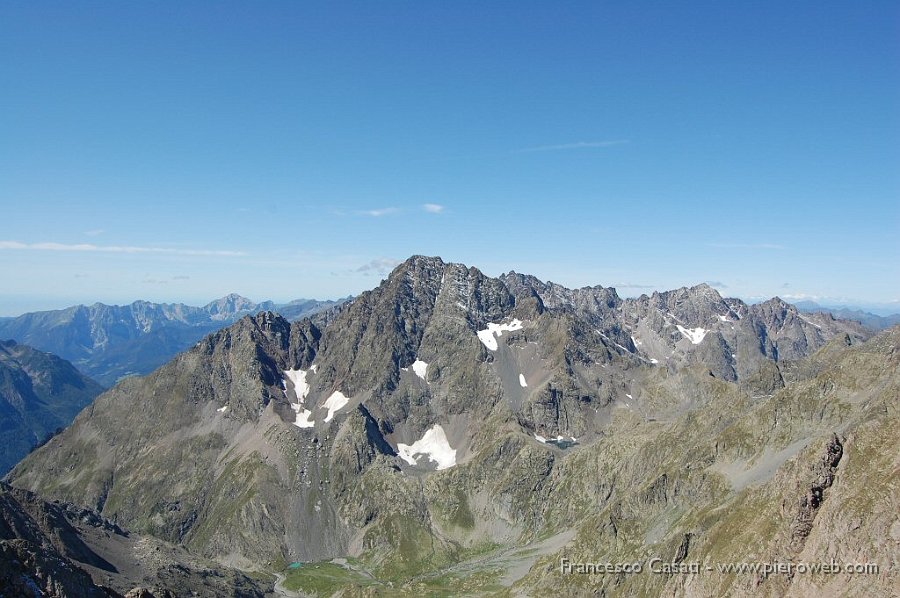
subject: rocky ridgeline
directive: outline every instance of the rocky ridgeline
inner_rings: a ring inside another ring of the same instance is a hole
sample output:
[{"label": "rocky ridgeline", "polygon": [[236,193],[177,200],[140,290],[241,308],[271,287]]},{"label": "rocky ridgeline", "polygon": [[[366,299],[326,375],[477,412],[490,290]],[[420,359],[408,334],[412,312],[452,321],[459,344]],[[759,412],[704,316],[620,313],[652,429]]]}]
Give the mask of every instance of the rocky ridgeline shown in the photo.
[{"label": "rocky ridgeline", "polygon": [[[512,272],[498,279],[438,258],[414,257],[400,265],[381,285],[319,319],[292,322],[266,311],[213,334],[148,377],[124,382],[103,395],[64,432],[20,464],[11,475],[13,485],[94,508],[128,528],[243,567],[277,567],[278,563],[356,556],[374,579],[402,585],[470,558],[489,545],[522,546],[540,537],[569,538],[565,554],[587,556],[665,549],[686,557],[728,550],[729,543],[715,541],[725,516],[712,514],[756,485],[779,493],[795,462],[822,463],[813,446],[839,428],[846,434],[865,403],[882,401],[897,371],[860,368],[856,379],[831,379],[840,360],[883,361],[883,353],[865,351],[867,332],[856,324],[817,314],[802,314],[777,298],[757,306],[722,297],[707,284],[625,300],[606,287],[571,290]],[[546,565],[502,579],[541,592],[562,583],[575,592],[584,580],[558,580]],[[822,485],[819,507],[806,511],[812,539],[830,493],[843,491],[837,464],[831,485]],[[790,549],[792,536],[771,532],[760,545]],[[648,593],[658,593],[667,580],[642,580]],[[811,483],[799,480],[795,501],[810,492]]]}]

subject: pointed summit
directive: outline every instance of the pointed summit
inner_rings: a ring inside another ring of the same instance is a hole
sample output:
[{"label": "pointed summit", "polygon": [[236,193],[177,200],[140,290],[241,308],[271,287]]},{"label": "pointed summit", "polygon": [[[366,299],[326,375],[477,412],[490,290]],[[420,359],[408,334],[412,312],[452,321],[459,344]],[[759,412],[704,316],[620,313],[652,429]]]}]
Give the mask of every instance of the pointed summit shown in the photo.
[{"label": "pointed summit", "polygon": [[210,314],[211,318],[215,320],[219,320],[226,319],[240,313],[248,313],[257,309],[257,304],[250,300],[236,293],[231,293],[206,305],[203,309]]}]

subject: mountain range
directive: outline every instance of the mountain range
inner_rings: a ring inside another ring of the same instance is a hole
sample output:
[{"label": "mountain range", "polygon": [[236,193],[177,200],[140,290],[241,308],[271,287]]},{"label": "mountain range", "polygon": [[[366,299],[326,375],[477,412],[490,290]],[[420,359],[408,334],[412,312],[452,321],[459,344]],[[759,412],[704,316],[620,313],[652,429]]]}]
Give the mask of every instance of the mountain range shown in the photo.
[{"label": "mountain range", "polygon": [[894,313],[895,314],[880,315],[855,307],[839,307],[823,306],[813,301],[801,301],[796,303],[797,308],[804,313],[809,313],[818,312],[829,313],[835,317],[841,319],[857,321],[869,328],[876,331],[885,330],[893,326],[900,324],[900,314]]},{"label": "mountain range", "polygon": [[190,347],[208,334],[232,323],[245,315],[267,310],[278,311],[291,321],[326,310],[346,300],[324,301],[300,299],[279,306],[270,301],[255,303],[239,295],[231,294],[201,307],[179,304],[159,304],[140,300],[125,306],[96,303],[89,306],[79,305],[60,310],[27,313],[15,318],[0,320],[0,339],[11,339],[57,355],[72,362],[79,370],[108,388],[125,376],[146,374],[167,362],[178,353]]},{"label": "mountain range", "polygon": [[[290,321],[269,310],[216,331],[144,378],[127,378],[99,397],[66,429],[19,463],[7,478],[13,487],[93,511],[124,529],[188,551],[192,558],[279,576],[278,591],[300,591],[308,595],[541,595],[890,595],[897,592],[900,455],[895,449],[900,412],[900,327],[874,335],[859,323],[801,311],[778,298],[754,305],[721,296],[707,284],[628,299],[603,286],[572,289],[513,272],[494,279],[464,265],[416,255],[397,267],[381,285],[333,309],[326,318]],[[788,575],[753,572],[687,573],[688,568],[797,561],[875,564],[869,575]],[[644,574],[566,571],[564,563],[644,563]],[[649,571],[652,562],[670,567],[659,575]]]}]

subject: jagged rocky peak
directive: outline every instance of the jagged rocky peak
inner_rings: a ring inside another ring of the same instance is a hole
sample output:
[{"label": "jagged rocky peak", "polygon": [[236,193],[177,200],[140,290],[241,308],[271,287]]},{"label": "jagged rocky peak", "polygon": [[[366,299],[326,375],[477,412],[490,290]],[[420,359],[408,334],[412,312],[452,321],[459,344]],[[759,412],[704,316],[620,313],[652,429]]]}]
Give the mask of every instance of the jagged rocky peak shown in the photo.
[{"label": "jagged rocky peak", "polygon": [[494,319],[504,317],[515,305],[515,300],[501,280],[484,275],[479,269],[459,263],[446,263],[441,258],[415,255],[396,267],[384,283],[372,293],[378,293],[383,287],[386,292],[378,294],[386,298],[397,297],[402,305],[410,302],[433,309],[437,303],[443,308],[464,311],[473,326],[480,326]]},{"label": "jagged rocky peak", "polygon": [[721,295],[713,288],[705,283],[691,287],[687,287],[661,292],[654,292],[651,298],[651,303],[661,309],[667,310],[677,315],[681,312],[688,317],[690,311],[694,310],[698,311],[707,309],[715,311],[723,303]]},{"label": "jagged rocky peak", "polygon": [[370,388],[391,388],[397,383],[399,367],[407,367],[417,359],[424,336],[436,315],[440,321],[434,323],[435,330],[443,331],[445,341],[466,334],[477,347],[475,332],[508,316],[515,306],[515,300],[500,280],[487,277],[475,268],[468,268],[462,264],[446,263],[438,257],[413,256],[398,266],[377,288],[363,293],[337,315],[324,330],[318,362],[322,376],[343,392],[353,393]]},{"label": "jagged rocky peak", "polygon": [[544,282],[533,276],[521,274],[512,271],[501,277],[517,299],[532,296],[539,298],[542,307],[553,310],[565,310],[588,314],[595,313],[604,313],[617,308],[622,301],[614,288],[607,288],[599,285],[591,287],[584,287],[577,289],[571,289],[550,281]]},{"label": "jagged rocky peak", "polygon": [[255,310],[257,305],[252,301],[238,294],[232,293],[217,300],[211,302],[202,308],[206,311],[214,318],[218,317],[222,319],[238,313]]},{"label": "jagged rocky peak", "polygon": [[214,333],[207,337],[198,344],[211,348],[224,343],[230,347],[237,344],[239,340],[248,344],[261,343],[267,344],[273,342],[285,348],[289,343],[291,332],[291,323],[275,312],[265,311],[254,315],[246,315],[231,326]]},{"label": "jagged rocky peak", "polygon": [[786,302],[777,296],[766,301],[753,306],[755,312],[761,317],[767,320],[767,323],[780,323],[784,322],[790,318],[795,318],[799,316],[799,312],[795,306]]},{"label": "jagged rocky peak", "polygon": [[676,324],[690,327],[699,326],[707,328],[724,318],[729,319],[740,319],[745,306],[740,300],[734,299],[726,300],[710,285],[704,283],[691,287],[685,287],[663,292],[655,291],[649,296],[645,294],[635,299],[626,299],[623,303],[626,320],[633,324],[640,320],[649,320],[656,329],[665,324]]},{"label": "jagged rocky peak", "polygon": [[504,284],[498,279],[488,277],[475,267],[467,267],[461,264],[448,264],[442,285],[441,298],[448,307],[461,309],[465,313],[467,321],[476,328],[482,328],[489,322],[497,321],[507,316],[517,302]]},{"label": "jagged rocky peak", "polygon": [[389,276],[388,280],[395,279],[401,276],[406,276],[409,281],[414,284],[423,284],[428,286],[432,286],[439,283],[443,275],[444,270],[447,265],[440,257],[419,255],[414,255],[395,267]]}]

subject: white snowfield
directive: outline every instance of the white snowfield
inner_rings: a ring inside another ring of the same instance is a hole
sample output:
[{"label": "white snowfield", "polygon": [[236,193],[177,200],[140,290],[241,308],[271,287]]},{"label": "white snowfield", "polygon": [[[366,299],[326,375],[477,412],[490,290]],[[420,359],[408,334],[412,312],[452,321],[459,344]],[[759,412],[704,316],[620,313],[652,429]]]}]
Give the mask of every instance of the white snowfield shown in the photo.
[{"label": "white snowfield", "polygon": [[517,319],[513,319],[510,323],[506,324],[488,323],[488,329],[477,331],[477,335],[479,339],[489,350],[494,351],[498,350],[497,338],[501,337],[503,332],[519,330],[523,328],[522,322]]},{"label": "white snowfield", "polygon": [[707,330],[698,327],[693,329],[685,328],[680,325],[676,325],[679,332],[689,339],[694,344],[700,344],[707,333]]},{"label": "white snowfield", "polygon": [[324,420],[326,423],[330,421],[338,410],[342,408],[348,403],[349,399],[339,391],[335,391],[325,402],[322,406],[328,409],[328,414]]},{"label": "white snowfield", "polygon": [[310,410],[304,409],[301,404],[292,404],[291,406],[296,414],[294,425],[301,428],[311,428],[315,426],[315,422],[310,419],[312,414]]},{"label": "white snowfield", "polygon": [[228,405],[226,405],[222,407],[217,409],[216,411],[222,413],[226,412],[228,409]]},{"label": "white snowfield", "polygon": [[[315,422],[311,420],[312,412],[308,409],[303,409],[303,404],[310,391],[310,388],[306,380],[307,371],[299,369],[284,370],[285,376],[293,383],[298,403],[291,403],[291,407],[296,414],[294,425],[301,428],[314,428]],[[315,373],[315,365],[310,368]],[[286,387],[286,382],[282,384]]]},{"label": "white snowfield", "polygon": [[523,374],[519,374],[519,382],[520,384],[523,388],[528,386],[525,378]]},{"label": "white snowfield", "polygon": [[422,438],[411,445],[398,443],[397,447],[399,456],[410,465],[418,465],[417,455],[423,455],[435,463],[437,470],[442,470],[456,465],[456,450],[451,447],[443,429],[438,423],[426,431]]},{"label": "white snowfield", "polygon": [[820,326],[814,322],[807,318],[803,316],[798,314],[801,320],[815,327],[816,328],[821,330],[821,326]]},{"label": "white snowfield", "polygon": [[310,391],[310,387],[306,381],[307,371],[299,369],[284,370],[285,376],[293,383],[298,401],[302,403],[308,395]]},{"label": "white snowfield", "polygon": [[[555,438],[548,439],[536,433],[535,432],[534,438],[538,441],[544,444],[549,443],[547,442],[554,443],[567,442],[564,436],[559,435]],[[574,437],[569,437],[568,442],[577,443],[577,439]]]},{"label": "white snowfield", "polygon": [[418,359],[411,366],[415,374],[421,378],[422,380],[426,380],[426,375],[428,364],[427,363]]}]

